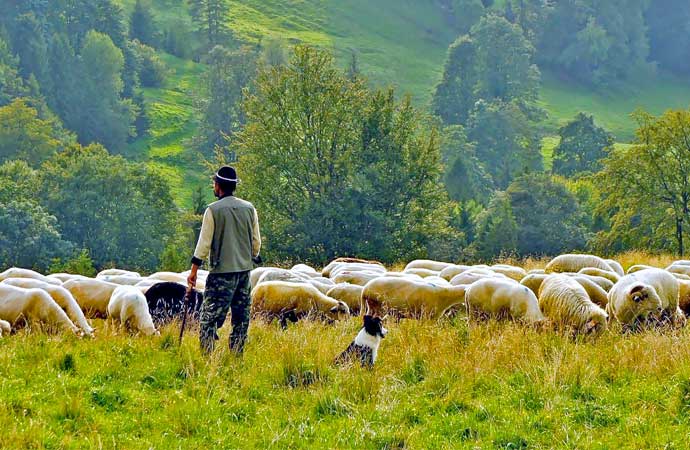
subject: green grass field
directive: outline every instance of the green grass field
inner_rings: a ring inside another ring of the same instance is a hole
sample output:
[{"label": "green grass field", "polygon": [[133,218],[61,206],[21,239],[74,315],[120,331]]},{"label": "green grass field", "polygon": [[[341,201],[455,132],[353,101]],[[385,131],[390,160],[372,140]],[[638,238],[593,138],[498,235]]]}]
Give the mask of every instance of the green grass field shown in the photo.
[{"label": "green grass field", "polygon": [[[157,338],[130,336],[108,322],[94,321],[97,330],[95,339],[23,331],[0,339],[0,449],[37,449],[104,448],[113,449],[282,448],[449,449],[453,448],[520,449],[596,449],[687,448],[690,432],[690,329],[622,335],[616,324],[595,341],[576,340],[552,331],[539,331],[509,322],[470,322],[461,315],[438,322],[407,320],[388,323],[389,335],[383,340],[376,368],[334,367],[332,361],[352,340],[362,323],[356,317],[332,325],[304,320],[284,331],[275,323],[253,320],[245,355],[241,359],[227,352],[228,327],[224,327],[217,351],[208,359],[199,353],[196,329],[190,329],[181,347],[177,344],[178,323],[167,326]],[[616,257],[625,267],[640,262],[662,267],[674,258],[670,255],[656,256],[633,252]],[[520,261],[524,268],[544,267],[544,260]]]},{"label": "green grass field", "polygon": [[389,324],[389,335],[383,342],[377,367],[371,371],[357,367],[335,368],[330,361],[350,343],[360,325],[357,317],[333,326],[303,321],[284,332],[275,324],[253,323],[245,356],[237,359],[226,350],[227,333],[222,333],[220,348],[208,361],[200,355],[194,330],[178,348],[175,326],[167,327],[160,338],[130,337],[99,323],[95,340],[21,333],[0,340],[0,423],[2,448],[109,448],[132,449],[203,448],[422,448],[565,448],[592,449],[687,448],[690,427],[690,331],[621,336],[618,330],[610,331],[594,343],[580,342],[549,332],[538,333],[515,324],[492,322],[468,325],[462,318],[435,323],[404,320]]}]

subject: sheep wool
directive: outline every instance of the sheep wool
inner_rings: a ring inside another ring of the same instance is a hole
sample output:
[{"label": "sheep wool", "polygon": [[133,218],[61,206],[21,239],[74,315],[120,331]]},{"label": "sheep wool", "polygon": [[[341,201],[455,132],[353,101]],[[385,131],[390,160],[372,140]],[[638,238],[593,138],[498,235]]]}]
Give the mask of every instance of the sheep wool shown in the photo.
[{"label": "sheep wool", "polygon": [[418,259],[420,260],[414,260],[406,265],[405,270],[410,269],[425,269],[430,270],[436,272],[440,272],[450,266],[454,265],[450,263],[430,260]]},{"label": "sheep wool", "polygon": [[442,316],[452,306],[464,303],[466,286],[442,286],[422,281],[417,281],[404,278],[395,278],[383,277],[371,281],[365,285],[362,295],[362,310],[368,310],[374,316],[380,315],[382,309],[391,310],[409,317],[428,317],[432,319],[436,319]]},{"label": "sheep wool", "polygon": [[610,272],[614,272],[610,265],[601,258],[593,255],[581,254],[564,254],[556,257],[549,262],[545,268],[545,273],[554,273],[575,272],[588,267],[601,269]]},{"label": "sheep wool", "polygon": [[107,315],[108,303],[113,292],[119,285],[96,279],[88,279],[84,280],[78,279],[67,281],[64,286],[74,297],[86,316],[92,318],[99,317],[104,319]]},{"label": "sheep wool", "polygon": [[360,313],[361,297],[363,286],[346,283],[342,283],[334,286],[326,293],[327,296],[343,302],[348,305],[349,308],[352,315],[357,315]]},{"label": "sheep wool", "polygon": [[536,323],[546,320],[540,309],[537,297],[529,288],[512,280],[493,278],[488,278],[477,281],[466,288],[465,300],[471,311],[488,314],[495,317],[502,317],[507,315],[516,320],[523,320],[528,323]]},{"label": "sheep wool", "polygon": [[339,320],[346,318],[350,313],[349,307],[343,302],[327,296],[311,284],[280,281],[260,282],[252,293],[252,301],[255,312],[266,313],[271,316],[276,316],[288,312],[293,312],[299,316],[307,315],[312,312],[320,313],[332,319]]},{"label": "sheep wool", "polygon": [[2,283],[26,289],[40,289],[48,293],[51,297],[66,313],[72,322],[82,330],[87,335],[92,335],[94,330],[87,321],[82,310],[76,300],[68,290],[61,286],[57,286],[46,283],[39,280],[26,278],[21,278],[17,279],[7,279]]},{"label": "sheep wool", "polygon": [[605,259],[604,261],[609,264],[616,274],[620,277],[624,276],[625,272],[622,266],[618,261],[611,259]]},{"label": "sheep wool", "polygon": [[561,274],[548,276],[541,285],[539,293],[539,303],[543,314],[558,326],[571,327],[576,333],[596,336],[607,329],[607,313],[601,308],[590,300],[585,289],[573,278]]},{"label": "sheep wool", "polygon": [[451,265],[442,270],[439,275],[443,278],[449,281],[453,279],[456,276],[468,270],[472,269],[472,266],[462,265]]},{"label": "sheep wool", "polygon": [[506,276],[518,282],[520,282],[526,275],[527,277],[527,273],[523,268],[507,265],[499,265],[501,264],[490,267],[492,271]]},{"label": "sheep wool", "polygon": [[0,282],[10,278],[23,278],[36,279],[44,282],[49,284],[58,285],[62,285],[62,282],[58,279],[45,276],[35,271],[27,269],[17,268],[12,267],[6,270],[0,274]]},{"label": "sheep wool", "polygon": [[543,282],[549,275],[545,274],[533,273],[535,274],[529,274],[520,281],[520,284],[528,288],[536,295],[538,295],[540,287]]},{"label": "sheep wool", "polygon": [[620,277],[618,274],[612,271],[608,271],[596,268],[589,267],[578,270],[578,274],[594,276],[605,278],[609,280],[614,283],[618,281]]},{"label": "sheep wool", "polygon": [[103,276],[130,276],[134,277],[141,278],[141,275],[137,272],[113,268],[109,269],[106,269],[100,272],[96,276],[96,278],[100,278]]},{"label": "sheep wool", "polygon": [[35,321],[46,325],[59,327],[73,332],[77,334],[79,330],[55,301],[45,291],[38,289],[26,289],[14,286],[8,284],[0,283],[0,319],[15,325],[22,319],[30,321]]},{"label": "sheep wool", "polygon": [[143,293],[137,287],[129,286],[119,286],[113,292],[108,304],[108,314],[110,319],[119,321],[125,327],[142,333],[148,336],[158,334],[149,311],[147,300]]},{"label": "sheep wool", "polygon": [[11,327],[10,323],[4,320],[0,320],[0,338],[4,335],[9,335],[11,332]]}]

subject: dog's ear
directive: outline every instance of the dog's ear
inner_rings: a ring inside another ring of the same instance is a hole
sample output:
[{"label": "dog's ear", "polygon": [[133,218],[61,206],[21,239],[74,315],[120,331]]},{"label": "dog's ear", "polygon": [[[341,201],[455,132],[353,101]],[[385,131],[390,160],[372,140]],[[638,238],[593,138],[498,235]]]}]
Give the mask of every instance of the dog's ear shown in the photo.
[{"label": "dog's ear", "polygon": [[330,310],[331,313],[337,313],[339,309],[339,305],[332,307]]}]

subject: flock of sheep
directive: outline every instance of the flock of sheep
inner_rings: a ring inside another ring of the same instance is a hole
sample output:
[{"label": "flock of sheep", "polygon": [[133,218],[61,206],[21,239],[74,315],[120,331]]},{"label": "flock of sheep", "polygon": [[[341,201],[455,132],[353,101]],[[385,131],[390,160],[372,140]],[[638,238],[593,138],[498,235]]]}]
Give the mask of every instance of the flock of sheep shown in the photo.
[{"label": "flock of sheep", "polygon": [[[629,268],[626,274],[619,262],[590,255],[567,254],[556,257],[543,268],[529,271],[513,265],[462,265],[426,260],[411,261],[402,272],[390,272],[381,263],[350,258],[338,258],[319,271],[302,263],[291,268],[261,267],[251,272],[253,313],[270,319],[279,318],[282,324],[305,317],[337,320],[366,312],[376,316],[391,314],[401,317],[436,319],[453,311],[467,314],[474,319],[489,317],[514,320],[541,327],[552,327],[578,334],[595,336],[607,329],[612,320],[620,322],[626,331],[648,327],[683,327],[690,309],[690,261],[677,261],[664,269],[639,265]],[[133,272],[111,269],[101,272],[94,278],[68,274],[43,275],[27,269],[11,268],[0,274],[0,336],[25,323],[37,322],[87,335],[94,334],[88,318],[106,318],[145,335],[156,334],[160,307],[178,314],[182,311],[187,273],[161,272],[145,277]],[[208,273],[200,270],[197,288],[202,294]],[[200,302],[196,301],[193,309],[197,311]]]}]

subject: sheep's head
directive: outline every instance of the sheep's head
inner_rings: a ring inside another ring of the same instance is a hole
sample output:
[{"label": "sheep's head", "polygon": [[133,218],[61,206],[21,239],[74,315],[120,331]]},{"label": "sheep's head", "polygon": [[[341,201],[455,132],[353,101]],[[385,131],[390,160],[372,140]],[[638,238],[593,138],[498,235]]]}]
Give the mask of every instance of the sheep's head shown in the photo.
[{"label": "sheep's head", "polygon": [[338,320],[342,320],[347,318],[350,314],[350,310],[346,303],[342,301],[337,301],[337,305],[336,305],[329,309],[328,314],[332,319]]},{"label": "sheep's head", "polygon": [[593,337],[597,336],[607,329],[607,325],[608,313],[600,309],[595,311],[590,318],[584,325],[582,330],[584,335]]},{"label": "sheep's head", "polygon": [[628,295],[629,302],[635,313],[635,317],[640,317],[645,318],[652,314],[659,314],[662,309],[662,305],[661,300],[654,288],[648,285],[642,284],[637,284],[630,288]]}]

